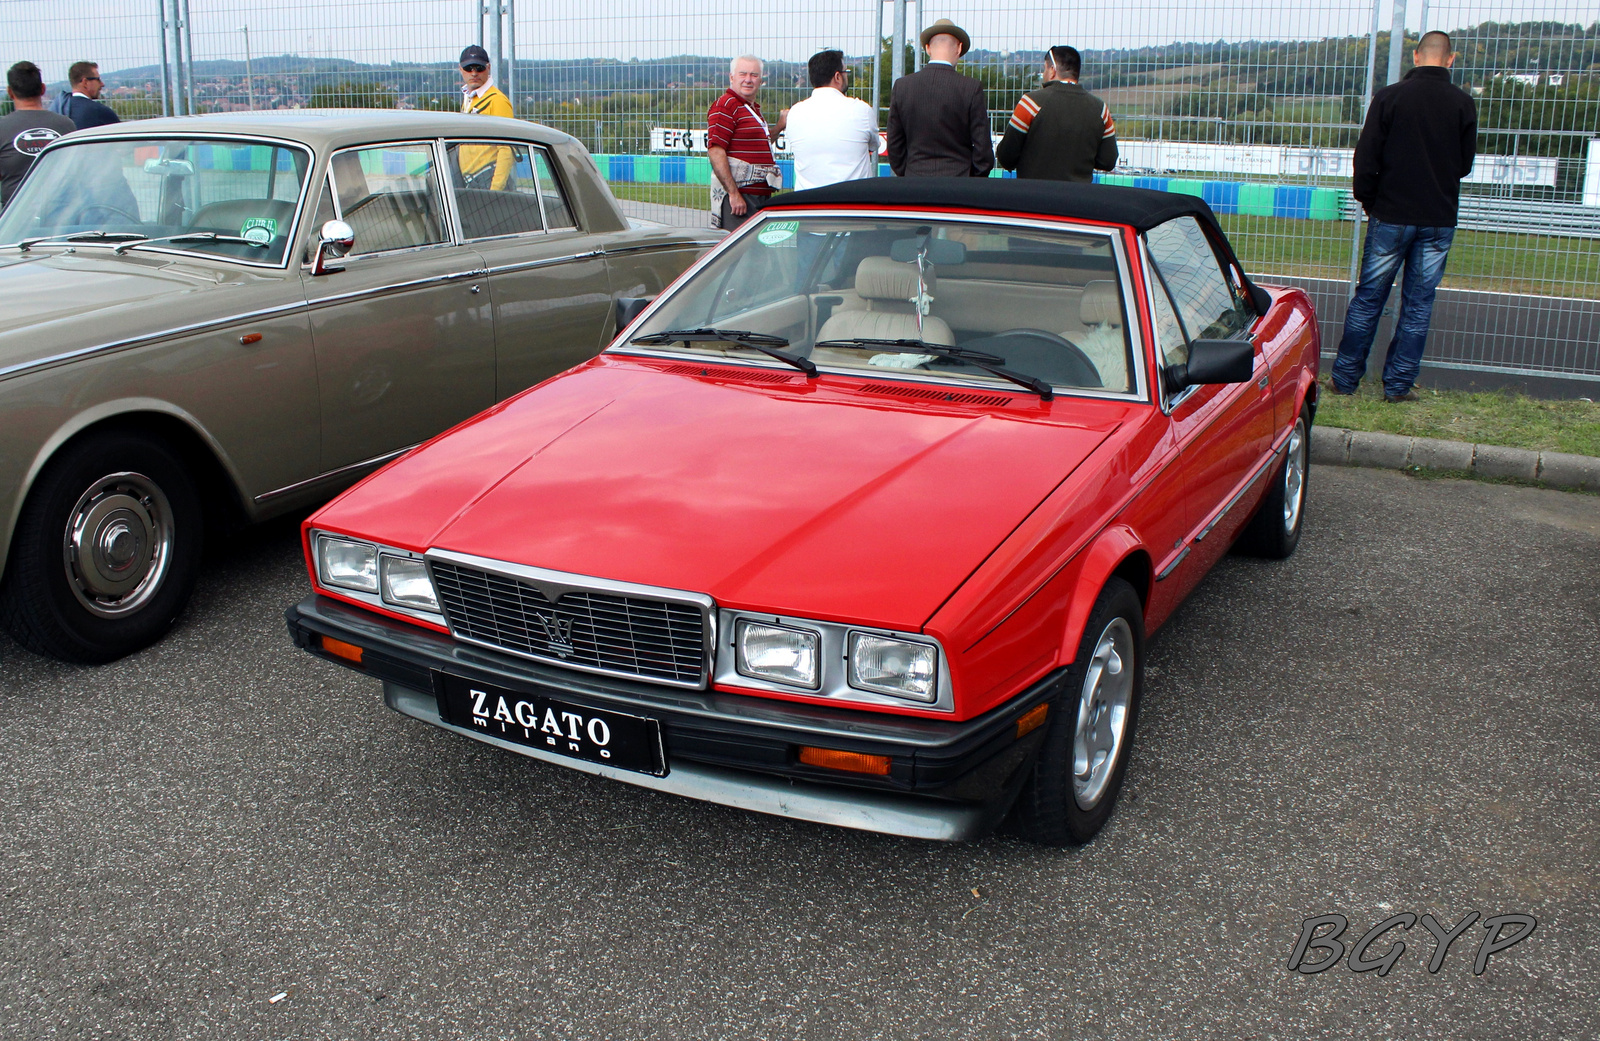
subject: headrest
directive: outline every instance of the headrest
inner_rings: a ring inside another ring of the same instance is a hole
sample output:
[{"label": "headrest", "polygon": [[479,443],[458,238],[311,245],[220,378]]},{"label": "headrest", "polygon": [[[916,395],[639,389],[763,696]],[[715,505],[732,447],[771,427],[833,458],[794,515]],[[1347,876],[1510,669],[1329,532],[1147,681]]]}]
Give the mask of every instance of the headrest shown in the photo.
[{"label": "headrest", "polygon": [[[863,258],[856,272],[855,287],[857,294],[864,299],[885,300],[908,302],[918,295],[918,272],[915,264],[900,263],[885,255]],[[933,294],[935,287],[935,275],[930,267],[924,274],[924,284],[929,295]]]},{"label": "headrest", "polygon": [[1107,280],[1089,282],[1085,287],[1080,300],[1080,321],[1086,327],[1107,323],[1114,327],[1121,328],[1123,317],[1120,297],[1115,282]]}]

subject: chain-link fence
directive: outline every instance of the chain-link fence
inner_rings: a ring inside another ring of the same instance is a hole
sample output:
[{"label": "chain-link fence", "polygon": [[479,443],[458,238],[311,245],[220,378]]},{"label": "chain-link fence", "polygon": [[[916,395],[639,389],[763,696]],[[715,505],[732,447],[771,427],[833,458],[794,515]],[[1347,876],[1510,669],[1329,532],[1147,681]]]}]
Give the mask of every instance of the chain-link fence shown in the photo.
[{"label": "chain-link fence", "polygon": [[[6,0],[8,60],[31,57],[55,80],[79,57],[100,60],[110,102],[127,117],[161,113],[310,107],[459,108],[457,53],[468,43],[483,43],[519,115],[558,127],[583,140],[633,212],[672,222],[703,222],[711,170],[699,138],[707,109],[727,84],[729,59],[747,53],[765,59],[767,79],[760,97],[767,118],[806,96],[804,59],[822,47],[840,47],[856,72],[854,94],[886,110],[894,74],[919,67],[918,29],[938,17],[950,17],[973,37],[962,69],[984,81],[995,131],[1002,130],[1019,95],[1037,86],[1045,46],[1066,43],[1084,52],[1083,84],[1108,102],[1117,120],[1120,168],[1102,179],[1200,195],[1212,204],[1250,270],[1266,280],[1294,281],[1314,293],[1328,338],[1336,336],[1360,249],[1360,211],[1349,195],[1352,151],[1371,92],[1410,69],[1412,51],[1425,28],[1449,31],[1458,55],[1452,78],[1476,97],[1480,156],[1463,193],[1461,223],[1436,314],[1429,362],[1600,379],[1600,25],[1592,6],[1558,0],[1253,0],[1221,6],[1193,0],[1136,0],[1113,6],[1078,0],[1045,8],[1018,0],[941,0],[937,6],[891,0],[773,0],[758,6],[723,0],[487,0],[311,0],[281,6],[258,0],[82,0],[71,8],[36,0]],[[1390,54],[1397,27],[1404,43]]]}]

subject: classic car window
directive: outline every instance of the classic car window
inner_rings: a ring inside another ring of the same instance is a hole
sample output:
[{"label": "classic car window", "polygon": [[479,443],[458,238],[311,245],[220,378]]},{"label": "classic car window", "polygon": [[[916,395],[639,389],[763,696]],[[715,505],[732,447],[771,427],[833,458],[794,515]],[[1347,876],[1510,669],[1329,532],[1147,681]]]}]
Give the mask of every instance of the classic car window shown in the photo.
[{"label": "classic car window", "polygon": [[352,256],[442,243],[450,240],[443,222],[432,145],[413,142],[337,152],[329,162],[341,217],[355,232],[355,241]]},{"label": "classic car window", "polygon": [[[788,350],[823,366],[884,373],[887,369],[1015,386],[1010,381],[958,357],[858,341],[911,339],[936,347],[958,347],[1003,359],[1002,366],[1060,387],[1131,393],[1136,376],[1127,330],[1125,294],[1113,236],[1096,230],[1051,230],[945,221],[804,217],[771,212],[669,298],[639,329],[638,336],[705,327],[740,330],[784,338]],[[764,359],[760,351],[729,342],[667,342],[654,348]]]},{"label": "classic car window", "polygon": [[1155,279],[1152,286],[1152,307],[1156,334],[1163,364],[1167,366],[1188,364],[1188,341],[1169,297],[1160,280]]},{"label": "classic car window", "polygon": [[544,205],[545,217],[550,230],[577,228],[577,224],[564,193],[559,179],[555,174],[548,154],[542,148],[533,148],[532,159]]},{"label": "classic car window", "polygon": [[544,231],[538,183],[535,179],[527,144],[452,143],[448,147],[448,165],[464,238],[474,239]]},{"label": "classic car window", "polygon": [[1151,229],[1145,235],[1149,251],[1182,316],[1190,338],[1228,338],[1249,326],[1250,316],[1219,267],[1215,253],[1199,223],[1193,216],[1183,216]]},{"label": "classic car window", "polygon": [[224,139],[175,138],[91,141],[60,148],[40,158],[40,167],[0,216],[0,242],[42,237],[74,238],[74,245],[99,243],[109,249],[148,239],[150,246],[276,265],[282,261],[310,163],[309,153],[297,147]]}]

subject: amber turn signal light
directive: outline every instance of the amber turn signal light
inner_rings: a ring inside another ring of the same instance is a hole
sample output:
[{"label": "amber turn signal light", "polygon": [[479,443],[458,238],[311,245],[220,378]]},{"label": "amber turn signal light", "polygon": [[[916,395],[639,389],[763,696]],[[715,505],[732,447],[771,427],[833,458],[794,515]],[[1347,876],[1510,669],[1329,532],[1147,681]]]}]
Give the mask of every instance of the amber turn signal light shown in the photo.
[{"label": "amber turn signal light", "polygon": [[1046,702],[1038,705],[1028,711],[1018,718],[1016,728],[1016,737],[1019,739],[1042,725],[1046,718],[1049,706]]},{"label": "amber turn signal light", "polygon": [[364,651],[361,647],[326,636],[321,636],[320,641],[322,648],[326,653],[358,665],[362,663]]},{"label": "amber turn signal light", "polygon": [[884,776],[890,773],[891,757],[803,746],[799,750],[799,761],[806,765],[851,772]]}]

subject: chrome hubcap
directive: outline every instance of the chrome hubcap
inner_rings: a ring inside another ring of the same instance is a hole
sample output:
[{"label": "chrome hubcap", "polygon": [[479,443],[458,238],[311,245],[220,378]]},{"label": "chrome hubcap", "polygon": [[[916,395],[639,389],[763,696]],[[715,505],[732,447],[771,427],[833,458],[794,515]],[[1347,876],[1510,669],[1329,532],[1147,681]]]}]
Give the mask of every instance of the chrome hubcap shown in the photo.
[{"label": "chrome hubcap", "polygon": [[1098,639],[1083,682],[1073,746],[1074,795],[1079,808],[1091,810],[1103,795],[1120,756],[1132,691],[1134,668],[1134,640],[1130,625],[1119,616],[1109,623]]},{"label": "chrome hubcap", "polygon": [[1296,530],[1303,502],[1305,470],[1305,443],[1303,423],[1297,422],[1289,441],[1285,474],[1285,488],[1283,512],[1284,530],[1290,533]]},{"label": "chrome hubcap", "polygon": [[83,493],[69,515],[63,542],[63,562],[70,587],[80,603],[94,614],[112,618],[143,606],[158,590],[170,564],[174,537],[170,504],[158,485],[143,474],[124,472],[102,477]]}]

